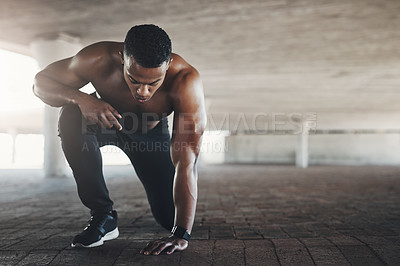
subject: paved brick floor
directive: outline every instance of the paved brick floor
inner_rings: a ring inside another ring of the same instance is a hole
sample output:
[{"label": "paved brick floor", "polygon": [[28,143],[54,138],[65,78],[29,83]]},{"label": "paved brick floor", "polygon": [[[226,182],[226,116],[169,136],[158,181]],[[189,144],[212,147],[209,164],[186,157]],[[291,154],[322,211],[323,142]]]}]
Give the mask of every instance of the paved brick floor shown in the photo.
[{"label": "paved brick floor", "polygon": [[[124,171],[125,176],[107,179],[110,191],[119,214],[120,237],[100,247],[91,249],[72,249],[69,244],[73,236],[81,230],[89,218],[87,210],[80,204],[72,180],[46,181],[42,185],[47,190],[31,194],[32,183],[11,182],[3,176],[0,183],[7,184],[0,207],[0,265],[400,265],[400,167],[349,167],[319,166],[306,169],[297,169],[291,166],[236,165],[209,166],[200,167],[198,207],[192,241],[186,251],[170,255],[148,256],[140,255],[139,251],[149,240],[168,234],[152,219],[143,189],[132,171]],[[14,194],[12,200],[7,201],[4,197]],[[35,189],[41,185],[35,182]]]}]

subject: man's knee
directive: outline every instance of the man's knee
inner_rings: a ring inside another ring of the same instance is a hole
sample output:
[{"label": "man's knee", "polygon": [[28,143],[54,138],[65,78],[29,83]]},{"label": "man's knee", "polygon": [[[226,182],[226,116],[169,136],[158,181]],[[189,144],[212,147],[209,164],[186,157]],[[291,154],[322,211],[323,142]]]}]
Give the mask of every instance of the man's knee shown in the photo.
[{"label": "man's knee", "polygon": [[60,137],[63,138],[63,136],[69,135],[72,133],[77,131],[77,130],[81,131],[82,121],[82,114],[78,106],[76,105],[67,105],[63,106],[60,112],[58,127]]}]

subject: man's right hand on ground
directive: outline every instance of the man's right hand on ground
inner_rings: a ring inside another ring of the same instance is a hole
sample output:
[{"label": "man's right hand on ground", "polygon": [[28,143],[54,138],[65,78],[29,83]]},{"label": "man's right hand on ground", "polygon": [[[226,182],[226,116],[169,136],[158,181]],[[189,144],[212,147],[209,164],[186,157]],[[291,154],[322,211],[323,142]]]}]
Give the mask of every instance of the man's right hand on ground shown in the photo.
[{"label": "man's right hand on ground", "polygon": [[121,119],[122,117],[115,108],[114,108],[109,104],[103,101],[88,95],[88,96],[80,99],[78,105],[85,119],[92,123],[95,123],[99,125],[103,128],[110,128],[113,126],[119,130],[122,130],[122,127],[117,118]]}]

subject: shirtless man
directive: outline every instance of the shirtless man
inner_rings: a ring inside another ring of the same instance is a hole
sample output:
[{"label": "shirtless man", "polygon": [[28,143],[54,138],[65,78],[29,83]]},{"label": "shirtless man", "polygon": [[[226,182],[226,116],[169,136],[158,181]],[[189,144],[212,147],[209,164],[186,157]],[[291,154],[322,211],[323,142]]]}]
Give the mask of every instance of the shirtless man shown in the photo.
[{"label": "shirtless man", "polygon": [[[172,233],[163,238],[150,242],[140,252],[145,255],[157,255],[164,251],[168,254],[187,248],[194,220],[197,197],[197,169],[196,164],[199,153],[202,136],[206,123],[203,89],[198,71],[177,54],[171,53],[171,42],[165,31],[154,25],[140,25],[131,28],[126,36],[125,42],[101,42],[85,47],[73,57],[61,60],[49,65],[36,75],[33,90],[35,95],[47,104],[56,107],[62,107],[59,120],[59,132],[63,150],[69,164],[72,169],[81,201],[91,212],[91,218],[87,227],[73,239],[71,246],[93,247],[102,245],[104,241],[114,239],[119,235],[117,224],[117,213],[113,208],[113,203],[109,196],[102,170],[102,159],[99,147],[106,145],[116,145],[126,153],[146,191],[152,213],[158,223]],[[90,81],[95,88],[97,93],[90,95],[78,90]],[[171,138],[168,131],[167,116],[174,111],[173,129]]]}]

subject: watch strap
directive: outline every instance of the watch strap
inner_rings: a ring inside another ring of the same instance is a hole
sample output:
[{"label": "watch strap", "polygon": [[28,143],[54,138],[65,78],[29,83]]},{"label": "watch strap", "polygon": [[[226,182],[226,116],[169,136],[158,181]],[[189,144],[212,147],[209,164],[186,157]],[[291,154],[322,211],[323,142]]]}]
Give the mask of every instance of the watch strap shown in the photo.
[{"label": "watch strap", "polygon": [[174,226],[171,232],[173,235],[182,239],[189,241],[189,240],[191,236],[187,231],[188,230],[178,225],[177,225],[175,226]]}]

